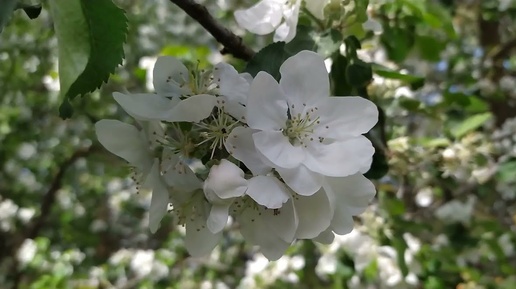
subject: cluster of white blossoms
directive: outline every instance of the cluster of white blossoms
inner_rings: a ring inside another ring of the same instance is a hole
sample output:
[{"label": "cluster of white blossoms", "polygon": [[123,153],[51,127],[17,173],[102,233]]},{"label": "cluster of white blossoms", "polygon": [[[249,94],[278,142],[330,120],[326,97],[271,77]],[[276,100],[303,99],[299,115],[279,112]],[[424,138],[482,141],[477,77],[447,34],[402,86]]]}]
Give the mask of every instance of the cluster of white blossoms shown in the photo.
[{"label": "cluster of white blossoms", "polygon": [[274,37],[274,41],[282,41],[289,42],[295,37],[300,9],[303,1],[307,10],[315,17],[319,19],[324,19],[324,8],[329,0],[262,0],[248,9],[235,11],[235,19],[239,25],[254,34],[263,35],[269,34],[275,31]]},{"label": "cluster of white blossoms", "polygon": [[314,52],[303,51],[286,60],[280,68],[281,79],[278,83],[269,73],[259,72],[254,79],[248,74],[240,74],[230,65],[221,62],[209,71],[190,70],[174,57],[161,57],[157,59],[153,73],[154,94],[128,94],[114,93],[114,98],[136,121],[136,126],[115,120],[101,120],[96,125],[97,138],[107,150],[129,162],[134,171],[133,177],[139,189],[152,190],[149,218],[151,232],[156,231],[168,210],[178,225],[185,225],[185,246],[192,256],[206,255],[217,245],[230,216],[236,221],[243,237],[252,244],[259,246],[262,253],[271,261],[280,258],[291,243],[298,239],[314,239],[321,242],[331,242],[335,234],[347,234],[353,230],[353,216],[361,213],[375,194],[375,186],[361,174],[370,168],[374,149],[370,141],[363,135],[374,126],[378,118],[377,107],[371,102],[361,97],[330,97],[330,84],[323,58]]}]

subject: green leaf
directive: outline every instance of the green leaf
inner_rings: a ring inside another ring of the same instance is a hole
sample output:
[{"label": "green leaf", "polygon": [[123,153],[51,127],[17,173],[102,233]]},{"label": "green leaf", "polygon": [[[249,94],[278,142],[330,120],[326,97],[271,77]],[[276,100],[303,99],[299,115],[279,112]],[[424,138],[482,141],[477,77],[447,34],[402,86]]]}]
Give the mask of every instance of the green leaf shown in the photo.
[{"label": "green leaf", "polygon": [[511,161],[500,165],[500,166],[497,174],[499,179],[503,182],[510,183],[515,181],[516,179],[516,161]]},{"label": "green leaf", "polygon": [[317,45],[313,38],[311,34],[312,32],[312,28],[308,26],[300,25],[297,28],[296,35],[293,40],[285,45],[285,51],[290,55],[294,55],[303,50],[317,51]]},{"label": "green leaf", "polygon": [[277,42],[269,45],[265,47],[261,50],[255,54],[255,55],[248,63],[246,67],[245,71],[249,73],[254,77],[261,71],[267,72],[277,80],[279,80],[280,76],[279,69],[283,62],[290,56],[285,50],[285,42]]},{"label": "green leaf", "polygon": [[415,40],[415,28],[414,24],[407,23],[405,28],[384,26],[384,31],[381,36],[381,40],[385,47],[389,58],[396,62],[402,62],[409,54],[413,47]]},{"label": "green leaf", "polygon": [[9,21],[13,12],[15,9],[17,5],[18,0],[3,0],[2,2],[2,6],[0,10],[0,32],[1,32],[3,28]]},{"label": "green leaf", "polygon": [[399,216],[404,214],[406,210],[406,209],[405,205],[403,201],[393,197],[386,196],[383,200],[383,205],[391,217],[392,216]]},{"label": "green leaf", "polygon": [[310,35],[310,29],[304,26],[300,26],[300,30],[292,41],[287,44],[284,42],[276,42],[269,45],[260,50],[248,63],[244,71],[249,73],[254,77],[261,71],[265,71],[279,81],[280,77],[279,69],[285,60],[303,50],[307,50],[316,51],[317,46]]},{"label": "green leaf", "polygon": [[486,122],[492,117],[491,113],[481,113],[472,116],[466,119],[451,129],[451,134],[456,138],[460,138],[466,134],[470,132],[475,130],[481,126]]},{"label": "green leaf", "polygon": [[350,95],[352,90],[352,86],[347,82],[346,73],[346,68],[348,65],[348,58],[340,54],[333,58],[333,61],[331,69],[330,76],[332,83],[332,87],[333,95],[338,96],[343,96]]},{"label": "green leaf", "polygon": [[347,66],[346,71],[346,76],[347,82],[354,86],[358,88],[366,86],[371,82],[372,78],[372,70],[371,65],[360,60],[356,60],[351,64]]},{"label": "green leaf", "polygon": [[109,76],[122,61],[124,56],[123,47],[127,32],[127,20],[123,11],[110,1],[104,0],[51,0],[49,2],[58,40],[61,93],[64,98],[72,99],[78,95],[83,95],[100,87],[102,83],[107,81]]},{"label": "green leaf", "polygon": [[405,241],[401,235],[398,235],[392,239],[392,244],[395,249],[397,253],[397,261],[403,276],[407,276],[409,272],[408,267],[406,263],[404,255],[405,251],[408,247]]},{"label": "green leaf", "polygon": [[420,110],[422,105],[421,101],[420,101],[416,99],[406,97],[402,97],[399,101],[400,106],[411,112],[416,112]]},{"label": "green leaf", "polygon": [[425,81],[425,77],[420,77],[408,74],[403,74],[385,67],[381,66],[377,64],[373,64],[372,66],[374,73],[382,77],[390,79],[394,79],[402,81],[410,85],[411,89],[415,90],[420,88],[424,85]]},{"label": "green leaf", "polygon": [[446,42],[440,41],[435,37],[423,35],[418,35],[416,38],[416,44],[422,57],[427,60],[431,61],[436,62],[440,60],[441,51],[446,47]]}]

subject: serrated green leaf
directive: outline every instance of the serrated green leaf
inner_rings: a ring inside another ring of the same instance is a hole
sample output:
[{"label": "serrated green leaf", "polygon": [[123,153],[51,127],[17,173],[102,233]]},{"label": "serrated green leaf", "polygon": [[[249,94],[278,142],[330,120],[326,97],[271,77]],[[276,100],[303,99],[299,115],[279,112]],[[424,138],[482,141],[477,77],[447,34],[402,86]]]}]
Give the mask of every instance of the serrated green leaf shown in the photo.
[{"label": "serrated green leaf", "polygon": [[303,50],[317,51],[317,45],[313,38],[311,34],[313,28],[301,25],[297,27],[296,37],[295,35],[294,39],[285,45],[285,51],[290,55],[294,55]]},{"label": "serrated green leaf", "polygon": [[245,72],[249,73],[254,77],[261,71],[267,72],[277,80],[279,80],[280,76],[279,69],[281,65],[290,55],[285,51],[285,42],[277,42],[269,45],[265,47],[261,50],[255,54],[255,55],[249,62],[246,67]]},{"label": "serrated green leaf", "polygon": [[88,25],[83,14],[80,0],[51,0],[49,2],[58,43],[59,72],[60,80],[60,89],[62,97],[66,97],[71,86],[86,68],[90,54],[91,48],[89,41]]},{"label": "serrated green leaf", "polygon": [[107,81],[109,76],[122,61],[123,57],[123,45],[127,32],[127,20],[123,11],[110,1],[102,0],[51,0],[49,2],[58,40],[59,56],[59,71],[62,97],[72,99],[78,95],[83,95],[100,87],[102,83]]},{"label": "serrated green leaf", "polygon": [[466,119],[451,129],[451,134],[456,138],[460,138],[466,134],[480,127],[492,117],[491,113],[480,113],[482,114],[477,114],[470,117]]},{"label": "serrated green leaf", "polygon": [[265,71],[279,81],[281,76],[279,70],[284,61],[288,58],[304,50],[308,50],[315,51],[317,47],[310,34],[310,28],[302,26],[301,30],[297,33],[295,38],[287,44],[284,42],[276,42],[269,45],[260,50],[248,63],[244,71],[250,73],[253,77],[261,71]]}]

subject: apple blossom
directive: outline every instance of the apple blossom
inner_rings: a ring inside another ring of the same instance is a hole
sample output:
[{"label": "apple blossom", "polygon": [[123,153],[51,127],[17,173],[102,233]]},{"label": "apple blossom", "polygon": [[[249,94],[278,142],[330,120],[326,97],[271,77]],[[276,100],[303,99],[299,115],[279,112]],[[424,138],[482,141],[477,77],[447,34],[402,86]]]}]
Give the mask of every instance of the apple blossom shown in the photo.
[{"label": "apple blossom", "polygon": [[[303,0],[262,0],[248,9],[235,11],[235,18],[238,24],[254,34],[263,35],[269,34],[275,30],[274,41],[282,41],[289,42],[296,36],[296,28],[298,21],[299,13]],[[320,19],[324,18],[323,10],[328,2],[327,0],[305,0],[306,9],[313,15]]]},{"label": "apple blossom", "polygon": [[[233,156],[251,167],[255,166],[254,161],[259,159],[276,170],[286,183],[299,194],[309,196],[321,189],[323,176],[336,177],[348,176],[367,169],[371,162],[374,149],[370,141],[362,135],[372,128],[379,118],[376,106],[371,102],[361,97],[329,97],[329,81],[323,58],[313,52],[302,51],[284,62],[280,69],[281,77],[279,84],[266,72],[259,72],[251,84],[247,105],[247,123],[250,127],[240,129],[243,136],[252,136],[252,142],[229,138],[226,146]],[[243,152],[255,150],[258,156],[252,156]]]}]

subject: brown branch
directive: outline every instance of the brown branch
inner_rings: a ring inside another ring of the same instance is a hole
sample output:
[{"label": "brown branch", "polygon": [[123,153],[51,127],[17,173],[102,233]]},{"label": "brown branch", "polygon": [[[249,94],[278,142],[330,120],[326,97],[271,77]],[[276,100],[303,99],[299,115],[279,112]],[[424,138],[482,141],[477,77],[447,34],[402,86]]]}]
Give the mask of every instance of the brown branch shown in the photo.
[{"label": "brown branch", "polygon": [[510,40],[493,49],[489,56],[494,60],[498,60],[503,59],[510,55],[511,50],[515,48],[516,48],[516,38],[514,38]]},{"label": "brown branch", "polygon": [[[510,53],[516,45],[516,39],[511,40],[501,45],[500,44],[501,40],[500,31],[499,33],[500,25],[499,20],[485,20],[479,10],[478,17],[479,39],[480,44],[485,51],[490,51],[487,56],[493,63],[491,70],[486,76],[494,83],[498,83],[506,72],[503,66],[503,61]],[[488,100],[491,111],[495,118],[495,126],[500,127],[507,119],[516,117],[516,108],[508,103],[506,99],[502,98],[492,98]]]},{"label": "brown branch", "polygon": [[32,239],[38,236],[39,232],[42,228],[47,219],[53,205],[56,199],[57,192],[61,189],[63,180],[66,172],[70,166],[71,166],[79,159],[87,156],[94,150],[94,146],[90,146],[90,147],[77,150],[66,160],[60,165],[59,169],[46,193],[45,193],[41,202],[40,213],[38,217],[34,221],[31,226],[29,226],[28,232],[25,237]]},{"label": "brown branch", "polygon": [[13,284],[11,288],[16,289],[19,287],[22,276],[22,271],[19,270],[18,266],[18,262],[15,256],[19,249],[22,243],[26,239],[32,239],[36,238],[43,227],[49,215],[53,205],[55,203],[57,192],[61,189],[63,180],[66,172],[75,162],[81,158],[85,157],[98,148],[91,146],[89,147],[80,149],[76,151],[58,167],[59,169],[52,181],[50,186],[46,193],[45,193],[41,202],[40,213],[29,226],[25,234],[15,239],[11,246],[11,257],[13,261],[9,275],[11,275]]},{"label": "brown branch", "polygon": [[194,19],[202,26],[220,43],[225,47],[221,51],[222,54],[231,54],[237,58],[239,58],[248,61],[254,56],[255,52],[243,43],[241,38],[217,22],[204,6],[195,2],[194,0],[169,0],[175,4],[188,14],[188,15]]}]

